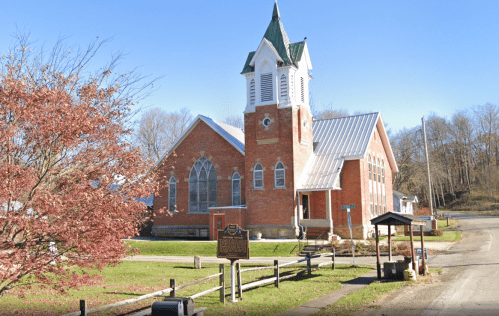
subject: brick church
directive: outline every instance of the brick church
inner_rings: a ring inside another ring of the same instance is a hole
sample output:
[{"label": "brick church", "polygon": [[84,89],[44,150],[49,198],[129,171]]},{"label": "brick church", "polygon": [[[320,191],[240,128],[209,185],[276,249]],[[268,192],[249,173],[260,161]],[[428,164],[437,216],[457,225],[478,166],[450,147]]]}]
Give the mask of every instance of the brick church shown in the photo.
[{"label": "brick church", "polygon": [[392,176],[398,170],[380,113],[374,113],[322,120],[314,120],[310,111],[308,88],[312,66],[306,41],[291,43],[282,24],[277,4],[274,4],[272,19],[256,51],[249,53],[241,73],[246,79],[247,102],[244,112],[244,131],[199,115],[157,164],[159,179],[169,184],[154,199],[154,209],[168,208],[169,214],[156,212],[152,232],[155,236],[180,237],[200,237],[216,239],[217,229],[232,223],[249,230],[252,238],[295,238],[301,234],[329,239],[349,236],[347,212],[341,209],[341,205],[356,205],[351,211],[354,238],[371,237],[375,229],[370,223],[370,219],[393,209]]}]

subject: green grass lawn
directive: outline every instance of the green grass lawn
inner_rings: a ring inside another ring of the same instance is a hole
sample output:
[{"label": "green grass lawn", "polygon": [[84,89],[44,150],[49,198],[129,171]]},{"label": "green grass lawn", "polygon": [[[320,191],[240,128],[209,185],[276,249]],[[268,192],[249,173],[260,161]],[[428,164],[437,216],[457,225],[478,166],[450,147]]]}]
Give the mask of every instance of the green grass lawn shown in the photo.
[{"label": "green grass lawn", "polygon": [[[79,310],[79,299],[87,299],[88,308],[100,306],[168,288],[170,278],[175,278],[178,286],[194,280],[218,273],[218,264],[207,264],[201,269],[193,269],[191,264],[149,262],[125,262],[116,267],[106,268],[102,272],[103,280],[92,285],[70,290],[66,296],[55,290],[36,286],[30,289],[25,289],[25,297],[19,297],[20,291],[16,288],[0,299],[0,315],[58,315]],[[280,313],[342,287],[341,283],[355,278],[370,271],[373,267],[353,267],[346,265],[337,265],[335,270],[331,270],[330,266],[314,270],[311,276],[306,275],[287,281],[281,282],[279,290],[272,284],[248,290],[243,293],[243,299],[237,304],[228,303],[224,305],[219,302],[219,291],[195,300],[195,307],[209,307],[205,315],[273,315]],[[186,297],[203,291],[218,285],[218,280],[214,279],[176,292],[178,297]],[[92,315],[120,315],[139,308],[150,306],[154,300],[150,299],[130,306],[117,309],[107,313],[91,314]],[[264,270],[247,272],[242,274],[243,284],[248,283],[273,274],[273,270]],[[230,266],[225,264],[226,280],[226,299],[230,299]],[[280,274],[293,272],[304,267],[283,267]]]},{"label": "green grass lawn", "polygon": [[449,226],[447,226],[447,219],[441,219],[437,221],[438,227],[438,229],[442,230],[446,229],[450,229],[456,226],[457,224],[457,220],[453,219],[449,219]]},{"label": "green grass lawn", "polygon": [[[152,256],[205,256],[216,257],[217,249],[217,242],[198,242],[194,241],[190,242],[178,241],[131,241],[127,240],[126,243],[130,245],[131,247],[140,249],[141,255]],[[300,244],[303,249],[304,244],[296,242],[275,243],[255,242],[250,242],[250,257],[292,257],[299,253]]]},{"label": "green grass lawn", "polygon": [[[460,232],[454,231],[444,231],[442,236],[426,236],[425,235],[424,240],[429,242],[434,241],[447,241],[451,242],[454,241],[458,241],[462,238],[462,234]],[[400,237],[395,237],[394,240],[397,241],[408,241],[410,240],[410,236],[402,236]],[[414,240],[416,241],[420,241],[422,237],[418,236],[414,236]]]}]

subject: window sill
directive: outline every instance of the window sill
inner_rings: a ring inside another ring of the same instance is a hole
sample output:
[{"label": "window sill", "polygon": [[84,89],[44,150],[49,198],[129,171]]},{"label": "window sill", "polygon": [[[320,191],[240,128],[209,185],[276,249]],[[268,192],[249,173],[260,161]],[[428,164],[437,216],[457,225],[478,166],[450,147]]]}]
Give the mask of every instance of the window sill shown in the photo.
[{"label": "window sill", "polygon": [[184,213],[187,215],[209,215],[209,212],[186,212],[188,213]]},{"label": "window sill", "polygon": [[253,190],[264,190],[263,186],[262,188],[253,188]]},{"label": "window sill", "polygon": [[288,189],[286,187],[276,187],[272,188],[275,190]]}]

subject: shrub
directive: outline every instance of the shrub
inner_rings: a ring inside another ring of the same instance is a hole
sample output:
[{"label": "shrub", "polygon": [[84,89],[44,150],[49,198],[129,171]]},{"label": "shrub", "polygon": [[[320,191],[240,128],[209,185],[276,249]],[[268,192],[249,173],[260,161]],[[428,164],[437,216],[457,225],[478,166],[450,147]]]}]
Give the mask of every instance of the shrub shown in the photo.
[{"label": "shrub", "polygon": [[436,229],[438,230],[434,230],[430,231],[429,235],[432,236],[443,236],[443,231]]}]

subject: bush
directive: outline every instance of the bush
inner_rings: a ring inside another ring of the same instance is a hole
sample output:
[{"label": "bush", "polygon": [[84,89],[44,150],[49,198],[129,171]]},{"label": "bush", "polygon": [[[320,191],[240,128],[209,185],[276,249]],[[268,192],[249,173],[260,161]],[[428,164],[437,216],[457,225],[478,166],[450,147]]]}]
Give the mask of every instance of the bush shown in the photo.
[{"label": "bush", "polygon": [[429,235],[432,236],[443,236],[443,231],[441,230],[437,230],[439,229],[430,231]]}]

